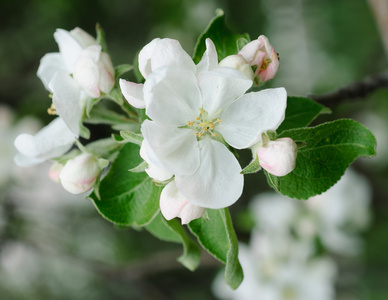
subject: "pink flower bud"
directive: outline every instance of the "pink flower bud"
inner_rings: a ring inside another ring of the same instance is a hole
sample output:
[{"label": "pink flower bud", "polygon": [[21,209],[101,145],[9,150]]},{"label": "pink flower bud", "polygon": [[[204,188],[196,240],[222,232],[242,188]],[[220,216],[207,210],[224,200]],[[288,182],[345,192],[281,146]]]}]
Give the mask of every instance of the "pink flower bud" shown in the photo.
[{"label": "pink flower bud", "polygon": [[63,187],[68,191],[73,194],[79,194],[87,191],[91,189],[94,185],[100,173],[100,169],[98,163],[98,161],[96,157],[88,153],[84,153],[76,157],[67,161],[60,174],[60,180]]},{"label": "pink flower bud", "polygon": [[225,58],[219,63],[219,67],[228,67],[233,68],[241,72],[247,77],[252,80],[253,80],[255,75],[252,70],[251,66],[247,62],[241,55],[230,55]]},{"label": "pink flower bud", "polygon": [[160,207],[162,215],[168,220],[170,220],[176,217],[182,218],[181,219],[182,224],[187,224],[193,220],[198,218],[202,216],[205,210],[205,208],[194,205],[188,202],[185,198],[180,192],[177,188],[175,181],[172,181],[166,185],[162,191],[160,199]]},{"label": "pink flower bud", "polygon": [[57,162],[55,162],[50,168],[48,173],[51,180],[53,180],[55,182],[60,183],[60,174],[64,166],[61,164]]},{"label": "pink flower bud", "polygon": [[270,141],[265,145],[258,148],[257,152],[259,160],[261,167],[270,173],[276,176],[284,176],[293,171],[295,167],[296,160],[297,154],[297,146],[294,141],[290,138],[286,137],[287,138],[281,138],[274,141]]},{"label": "pink flower bud", "polygon": [[255,78],[258,83],[265,82],[273,78],[276,74],[278,70],[279,66],[279,59],[277,53],[269,42],[268,38],[261,34],[258,39],[252,41],[243,47],[238,53],[240,55],[252,66],[256,66],[257,68],[255,72]]}]

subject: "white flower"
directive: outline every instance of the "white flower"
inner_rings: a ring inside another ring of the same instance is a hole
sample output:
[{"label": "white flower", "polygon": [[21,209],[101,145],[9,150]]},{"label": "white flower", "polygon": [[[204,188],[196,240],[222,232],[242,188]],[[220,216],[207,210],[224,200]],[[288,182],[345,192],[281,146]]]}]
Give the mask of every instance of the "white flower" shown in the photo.
[{"label": "white flower", "polygon": [[294,141],[290,138],[286,137],[287,138],[280,138],[276,140],[267,142],[266,144],[262,146],[257,149],[257,153],[261,167],[262,167],[271,174],[278,176],[284,176],[288,174],[294,170],[296,162],[297,152],[297,146]]},{"label": "white flower", "polygon": [[[183,49],[177,40],[169,39],[162,39],[156,38],[144,47],[139,54],[139,70],[146,80],[151,73],[159,68],[169,66],[174,66],[184,68],[198,74],[201,72],[210,70],[216,68],[218,64],[217,52],[213,43],[210,39],[206,39],[206,50],[200,62],[196,66],[190,57]],[[145,108],[144,94],[143,89],[144,85],[135,83],[120,79],[119,83],[124,96],[131,105],[138,108]]]},{"label": "white flower", "polygon": [[151,66],[152,72],[148,74],[143,91],[146,113],[153,121],[147,120],[142,124],[141,130],[144,136],[145,148],[150,161],[155,165],[165,169],[174,174],[177,188],[188,201],[197,206],[217,209],[231,205],[240,197],[243,185],[243,175],[240,174],[241,168],[237,160],[224,144],[219,141],[221,137],[231,146],[237,149],[248,148],[259,141],[263,132],[276,129],[284,119],[286,103],[286,91],[282,88],[244,94],[252,86],[252,81],[238,71],[230,68],[216,68],[206,72],[206,67],[199,72],[193,61],[181,58],[189,55],[182,50],[175,49],[175,56],[183,61],[179,67],[169,64],[169,58],[160,57],[156,64],[164,65],[154,69],[151,58]]},{"label": "white flower", "polygon": [[166,185],[162,191],[160,199],[160,207],[162,215],[168,220],[170,220],[176,217],[181,218],[181,224],[188,224],[189,222],[202,216],[205,211],[205,208],[194,205],[187,201],[183,195],[179,191],[176,186],[175,181],[172,181]]},{"label": "white flower", "polygon": [[87,191],[91,189],[94,185],[101,171],[96,157],[88,153],[84,153],[72,159],[68,160],[62,169],[59,176],[62,186],[69,192],[73,194],[79,194]]},{"label": "white flower", "polygon": [[109,55],[101,51],[101,47],[94,38],[79,28],[76,28],[69,32],[60,28],[54,33],[54,37],[58,44],[60,52],[56,53],[48,53],[42,59],[37,74],[47,89],[53,92],[53,104],[58,114],[75,134],[79,136],[79,125],[82,115],[83,107],[85,100],[89,97],[96,98],[100,97],[101,92],[108,93],[112,88],[114,84],[114,70]]},{"label": "white flower", "polygon": [[145,171],[148,175],[148,176],[157,181],[162,182],[169,180],[173,175],[172,173],[165,169],[157,166],[152,163],[149,159],[147,154],[145,150],[145,146],[142,146],[146,143],[143,143],[140,149],[140,156],[147,162],[148,166],[149,167],[145,169]]},{"label": "white flower", "polygon": [[220,67],[228,67],[233,68],[241,72],[250,79],[253,80],[255,76],[255,75],[250,64],[248,64],[246,60],[240,55],[230,55],[223,59],[219,64]]},{"label": "white flower", "polygon": [[57,157],[63,154],[69,150],[75,142],[76,136],[69,129],[61,118],[56,118],[49,124],[34,135],[24,134],[19,135],[15,140],[14,144],[19,152],[14,159],[16,164],[20,166],[29,166],[37,164],[49,159]]}]

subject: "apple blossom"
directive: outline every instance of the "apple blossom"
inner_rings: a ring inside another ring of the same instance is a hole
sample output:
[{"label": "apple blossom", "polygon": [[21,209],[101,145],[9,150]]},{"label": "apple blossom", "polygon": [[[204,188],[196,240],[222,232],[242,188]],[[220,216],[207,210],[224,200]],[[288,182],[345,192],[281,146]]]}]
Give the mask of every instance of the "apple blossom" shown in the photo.
[{"label": "apple blossom", "polygon": [[176,185],[175,181],[172,181],[166,185],[162,191],[160,199],[160,207],[162,215],[168,220],[170,220],[176,217],[182,218],[181,219],[182,224],[187,224],[194,219],[201,217],[205,211],[205,208],[197,206],[188,202],[185,198],[179,191]]},{"label": "apple blossom", "polygon": [[241,49],[238,53],[238,55],[242,56],[250,65],[256,67],[255,76],[255,80],[259,83],[265,82],[273,78],[276,74],[278,70],[279,66],[279,60],[278,55],[271,44],[269,42],[268,38],[261,34],[256,40],[250,42]]},{"label": "apple blossom", "polygon": [[[188,54],[183,49],[178,41],[176,40],[166,38],[164,39],[157,38],[153,40],[142,49],[139,54],[139,71],[145,79],[154,71],[161,67],[171,66],[182,67],[191,71],[196,74],[216,68],[218,64],[217,52],[213,43],[210,39],[206,39],[206,50],[200,62],[196,66]],[[123,94],[127,101],[133,106],[137,108],[145,108],[145,104],[143,90],[144,85],[135,83],[120,79],[119,83]]]},{"label": "apple blossom", "polygon": [[297,154],[297,146],[294,141],[290,138],[286,137],[287,138],[281,138],[274,141],[269,141],[265,144],[257,149],[257,153],[259,160],[260,165],[268,172],[276,176],[284,176],[293,171],[295,167]]},{"label": "apple blossom", "polygon": [[109,55],[103,52],[101,47],[94,38],[78,27],[69,32],[62,29],[57,29],[54,35],[60,50],[58,53],[48,53],[42,58],[37,74],[42,81],[47,90],[53,92],[53,102],[56,112],[76,135],[79,135],[79,124],[81,120],[86,99],[100,97],[101,92],[108,93],[114,87],[114,70]]},{"label": "apple blossom", "polygon": [[63,164],[56,162],[54,162],[50,168],[48,174],[51,180],[53,180],[55,182],[60,183],[60,174],[64,166]]},{"label": "apple blossom", "polygon": [[51,159],[60,156],[65,153],[71,148],[75,141],[76,137],[73,132],[69,129],[61,118],[56,118],[50,123],[33,136],[29,134],[20,134],[15,140],[14,145],[19,152],[14,159],[16,164],[20,166],[29,166],[37,164],[49,159]]},{"label": "apple blossom", "polygon": [[251,67],[244,58],[240,55],[230,55],[225,58],[219,63],[219,67],[230,67],[238,70],[241,72],[250,79],[253,80],[255,76],[255,75]]},{"label": "apple blossom", "polygon": [[60,181],[63,187],[69,192],[73,194],[79,194],[87,191],[91,189],[94,185],[101,171],[98,163],[98,159],[93,155],[86,153],[84,153],[79,155],[74,158],[67,161],[59,175]]},{"label": "apple blossom", "polygon": [[165,169],[153,164],[149,159],[147,154],[145,150],[144,143],[143,143],[140,149],[140,156],[147,162],[148,166],[145,170],[146,173],[153,179],[157,181],[162,182],[166,181],[172,178],[173,174]]},{"label": "apple blossom", "polygon": [[[230,68],[218,68],[197,73],[193,61],[184,61],[179,67],[167,65],[153,70],[147,77],[144,86],[144,97],[146,113],[153,121],[147,120],[142,124],[141,130],[144,137],[144,147],[150,161],[155,165],[165,169],[174,174],[177,188],[187,201],[200,207],[215,208],[227,207],[237,201],[242,192],[243,182],[240,165],[235,157],[220,140],[222,138],[231,146],[238,149],[248,148],[259,141],[263,132],[276,129],[284,118],[286,103],[286,92],[283,88],[266,90],[244,94],[252,86],[252,81],[238,71]],[[185,56],[180,53],[175,55],[179,58]],[[161,56],[159,63],[163,63]]]}]

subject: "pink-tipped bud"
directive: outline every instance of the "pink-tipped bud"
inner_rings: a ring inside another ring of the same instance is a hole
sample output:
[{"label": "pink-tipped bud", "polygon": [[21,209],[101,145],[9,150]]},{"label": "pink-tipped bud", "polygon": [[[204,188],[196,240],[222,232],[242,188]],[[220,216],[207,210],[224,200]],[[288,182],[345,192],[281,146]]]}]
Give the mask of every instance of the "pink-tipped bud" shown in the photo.
[{"label": "pink-tipped bud", "polygon": [[55,182],[60,183],[60,174],[64,166],[64,165],[57,162],[55,162],[50,168],[48,173],[51,180],[53,180]]},{"label": "pink-tipped bud", "polygon": [[276,74],[278,70],[279,66],[279,59],[277,54],[275,50],[269,42],[268,38],[261,34],[256,40],[252,41],[243,47],[238,53],[240,55],[244,58],[249,65],[256,67],[255,76],[255,80],[259,83],[265,82],[273,78]]},{"label": "pink-tipped bud", "polygon": [[187,201],[177,188],[175,181],[172,181],[166,185],[162,191],[160,199],[160,207],[162,215],[168,220],[170,220],[177,217],[181,218],[181,224],[187,224],[193,220],[198,218],[202,216],[205,211],[205,208],[194,205]]},{"label": "pink-tipped bud", "polygon": [[244,58],[240,55],[231,55],[226,57],[219,63],[219,67],[228,67],[233,68],[239,71],[245,75],[247,77],[252,80],[254,79],[255,75],[251,67]]},{"label": "pink-tipped bud", "polygon": [[294,170],[296,162],[297,152],[297,146],[292,139],[287,137],[288,138],[281,138],[274,141],[270,141],[265,145],[258,148],[257,153],[261,167],[263,168],[271,174],[277,176],[284,176],[288,174]]},{"label": "pink-tipped bud", "polygon": [[84,153],[76,157],[67,161],[62,170],[59,177],[62,185],[67,191],[73,194],[79,194],[88,191],[92,189],[100,173],[100,169],[98,163],[98,161],[96,157],[88,153]]}]

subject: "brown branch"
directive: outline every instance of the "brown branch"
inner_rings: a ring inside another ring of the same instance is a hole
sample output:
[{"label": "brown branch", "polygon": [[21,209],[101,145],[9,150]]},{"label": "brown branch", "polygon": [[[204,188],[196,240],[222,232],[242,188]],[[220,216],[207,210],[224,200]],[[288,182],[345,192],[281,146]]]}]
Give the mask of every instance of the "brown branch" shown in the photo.
[{"label": "brown branch", "polygon": [[333,92],[321,95],[310,95],[309,97],[314,100],[329,107],[333,107],[337,105],[342,102],[348,101],[354,99],[364,98],[369,94],[381,88],[388,89],[388,73],[383,73],[365,79],[361,81],[350,84]]}]

